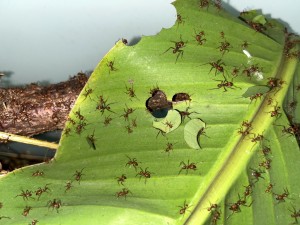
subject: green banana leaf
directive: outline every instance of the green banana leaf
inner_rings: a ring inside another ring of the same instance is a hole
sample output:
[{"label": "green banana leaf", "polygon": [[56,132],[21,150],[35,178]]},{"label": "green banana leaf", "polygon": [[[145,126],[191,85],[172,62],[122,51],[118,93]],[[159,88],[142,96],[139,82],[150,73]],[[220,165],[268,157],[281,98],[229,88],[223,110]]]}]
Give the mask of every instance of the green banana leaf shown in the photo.
[{"label": "green banana leaf", "polygon": [[202,0],[177,0],[174,4],[178,12],[176,24],[171,29],[163,29],[155,36],[143,37],[139,43],[133,46],[127,46],[120,40],[99,63],[79,97],[70,114],[54,159],[48,163],[26,167],[8,174],[0,179],[0,224],[7,224],[173,224],[293,224],[300,217],[299,140],[299,122],[300,118],[299,95],[300,71],[298,62],[299,52],[297,37],[284,31],[284,27],[275,20],[267,19],[255,11],[241,14],[241,19],[235,18],[219,7],[218,0],[215,4]]}]

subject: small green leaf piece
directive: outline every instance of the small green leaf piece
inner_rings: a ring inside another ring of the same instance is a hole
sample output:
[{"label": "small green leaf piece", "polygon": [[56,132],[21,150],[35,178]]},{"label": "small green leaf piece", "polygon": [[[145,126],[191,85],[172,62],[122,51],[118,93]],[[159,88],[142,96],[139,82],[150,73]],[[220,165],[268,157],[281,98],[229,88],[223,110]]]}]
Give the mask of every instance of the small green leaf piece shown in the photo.
[{"label": "small green leaf piece", "polygon": [[252,86],[251,88],[250,86],[242,96],[245,98],[246,98],[250,97],[259,93],[264,94],[268,92],[269,90],[270,92],[270,88],[266,86]]},{"label": "small green leaf piece", "polygon": [[205,127],[205,123],[200,119],[192,119],[185,125],[184,130],[184,138],[189,147],[193,148],[194,149],[199,149],[201,148],[200,143],[199,139],[198,141],[199,134]]},{"label": "small green leaf piece", "polygon": [[157,121],[153,121],[153,127],[154,127],[160,130],[165,133],[168,133],[178,128],[181,123],[181,118],[180,113],[176,110],[169,110],[167,115],[163,120]]},{"label": "small green leaf piece", "polygon": [[253,18],[252,22],[261,23],[259,24],[265,25],[267,22],[265,18],[266,17],[262,15],[258,15]]}]

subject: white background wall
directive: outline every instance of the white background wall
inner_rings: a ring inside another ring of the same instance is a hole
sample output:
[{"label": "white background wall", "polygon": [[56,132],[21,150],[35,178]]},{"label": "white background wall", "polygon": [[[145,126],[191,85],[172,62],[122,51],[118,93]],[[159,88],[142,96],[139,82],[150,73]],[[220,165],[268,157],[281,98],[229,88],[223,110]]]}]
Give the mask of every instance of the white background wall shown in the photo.
[{"label": "white background wall", "polygon": [[[173,0],[70,0],[0,0],[0,71],[8,71],[13,72],[9,78],[10,84],[21,84],[40,81],[56,82],[64,80],[80,71],[92,70],[109,49],[114,45],[117,40],[123,37],[129,40],[142,35],[152,35],[158,33],[162,27],[168,28],[174,24],[176,17],[175,8],[170,4]],[[288,23],[295,32],[300,33],[300,18],[299,13],[300,1],[294,0],[224,0],[224,2],[240,11],[244,9],[262,9],[264,13]],[[7,79],[0,85],[4,85]]]}]

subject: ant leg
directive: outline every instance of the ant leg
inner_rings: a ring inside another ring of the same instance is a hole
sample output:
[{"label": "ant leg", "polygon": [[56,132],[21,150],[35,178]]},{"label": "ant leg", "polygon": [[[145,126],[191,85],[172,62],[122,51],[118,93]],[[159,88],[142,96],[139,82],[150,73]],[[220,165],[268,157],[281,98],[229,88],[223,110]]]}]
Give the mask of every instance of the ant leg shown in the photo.
[{"label": "ant leg", "polygon": [[175,50],[174,49],[176,48],[172,47],[169,47],[166,51],[161,54],[161,55],[167,52],[171,49]]}]

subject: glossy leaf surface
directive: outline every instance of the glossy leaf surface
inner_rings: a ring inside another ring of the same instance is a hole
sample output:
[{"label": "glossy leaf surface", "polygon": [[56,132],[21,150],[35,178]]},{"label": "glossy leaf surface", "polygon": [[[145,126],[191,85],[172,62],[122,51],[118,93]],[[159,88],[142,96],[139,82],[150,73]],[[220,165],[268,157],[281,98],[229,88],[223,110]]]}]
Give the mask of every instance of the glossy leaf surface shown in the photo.
[{"label": "glossy leaf surface", "polygon": [[[120,40],[99,63],[69,116],[77,123],[67,123],[59,148],[54,160],[48,164],[33,166],[15,172],[0,180],[0,188],[7,190],[0,200],[3,204],[0,215],[10,217],[1,219],[7,224],[26,224],[36,218],[40,224],[189,224],[267,224],[284,224],[293,223],[292,206],[299,210],[299,147],[295,135],[284,132],[293,123],[299,123],[299,104],[291,109],[290,102],[299,100],[299,67],[296,57],[287,57],[284,51],[287,38],[293,38],[283,32],[283,26],[272,20],[262,33],[242,21],[211,5],[201,8],[198,1],[177,0],[174,4],[179,15],[176,24],[171,29],[164,29],[156,36],[144,37],[136,46],[126,46]],[[155,118],[145,109],[152,88],[157,86],[167,97],[154,99],[158,105],[167,105],[176,93],[186,93],[191,99],[172,103],[176,129],[159,136],[158,131],[153,125],[157,119],[165,126],[167,121]],[[190,121],[198,118],[205,123],[206,136],[200,135],[201,150],[196,150],[187,145],[183,131]],[[272,77],[278,79],[275,88],[266,87]],[[33,207],[27,216],[22,215],[25,206]],[[32,196],[22,198],[22,191],[32,192]],[[46,187],[50,188],[38,196],[35,192]],[[245,20],[250,21],[258,15],[253,13]],[[32,176],[38,170],[43,172],[43,176]],[[295,43],[289,52],[298,51]],[[86,96],[87,89],[93,89],[92,93]],[[272,190],[266,191],[270,184],[274,184]]]}]

